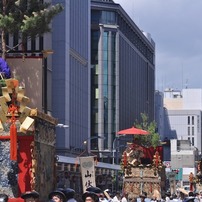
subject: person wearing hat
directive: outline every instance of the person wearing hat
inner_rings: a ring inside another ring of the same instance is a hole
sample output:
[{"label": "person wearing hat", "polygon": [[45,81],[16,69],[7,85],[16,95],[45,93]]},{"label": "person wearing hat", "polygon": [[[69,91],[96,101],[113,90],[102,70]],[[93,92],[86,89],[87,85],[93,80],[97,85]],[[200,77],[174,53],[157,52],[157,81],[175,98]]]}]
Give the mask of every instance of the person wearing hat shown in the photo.
[{"label": "person wearing hat", "polygon": [[49,197],[49,200],[51,200],[51,199],[56,202],[65,202],[66,200],[65,194],[61,191],[59,190],[54,190],[56,191],[51,192],[48,197]]},{"label": "person wearing hat", "polygon": [[8,195],[4,194],[0,194],[0,201],[4,202],[8,202]]},{"label": "person wearing hat", "polygon": [[142,192],[142,194],[140,194],[140,197],[139,195],[141,202],[145,202],[145,200],[147,197],[147,193],[146,192]]},{"label": "person wearing hat", "polygon": [[91,186],[86,189],[87,192],[91,192],[97,194],[103,193],[102,192],[102,190],[98,187]]},{"label": "person wearing hat", "polygon": [[39,198],[39,193],[33,190],[34,191],[27,191],[21,195],[21,198],[24,199],[25,202],[38,202]]},{"label": "person wearing hat", "polygon": [[83,202],[99,202],[99,198],[98,195],[92,192],[85,192],[82,196]]},{"label": "person wearing hat", "polygon": [[87,188],[86,191],[89,192],[95,193],[99,198],[99,201],[101,202],[105,202],[109,201],[106,199],[104,194],[102,190],[98,187],[95,187],[91,186]]},{"label": "person wearing hat", "polygon": [[60,190],[65,194],[66,200],[68,202],[77,202],[74,197],[75,197],[75,190],[74,190],[70,188],[65,188],[67,189]]}]

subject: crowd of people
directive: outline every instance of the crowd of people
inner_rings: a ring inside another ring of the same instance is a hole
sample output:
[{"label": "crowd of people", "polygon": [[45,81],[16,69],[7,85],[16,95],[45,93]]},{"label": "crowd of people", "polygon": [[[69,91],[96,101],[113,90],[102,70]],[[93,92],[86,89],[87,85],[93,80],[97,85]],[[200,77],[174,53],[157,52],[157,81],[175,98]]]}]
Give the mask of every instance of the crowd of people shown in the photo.
[{"label": "crowd of people", "polygon": [[[120,192],[116,192],[116,193],[112,195],[109,190],[104,190],[103,192],[100,188],[96,187],[90,187],[85,190],[87,191],[81,195],[77,194],[74,189],[68,188],[59,188],[55,190],[48,194],[47,199],[48,202],[202,202],[202,191],[198,192],[191,192],[187,193],[182,191],[178,191],[177,194],[172,194],[172,196],[169,192],[165,193],[165,196],[161,197],[161,194],[156,190],[154,190],[154,193],[151,198],[147,198],[147,194],[146,192],[142,192],[139,196],[140,197],[134,198],[130,197],[130,193],[126,193],[122,194]],[[21,195],[21,198],[24,199],[24,202],[39,202],[40,200],[40,196],[38,192],[34,191],[27,191]],[[0,201],[4,202],[8,202],[8,196],[5,194],[0,194]]]}]

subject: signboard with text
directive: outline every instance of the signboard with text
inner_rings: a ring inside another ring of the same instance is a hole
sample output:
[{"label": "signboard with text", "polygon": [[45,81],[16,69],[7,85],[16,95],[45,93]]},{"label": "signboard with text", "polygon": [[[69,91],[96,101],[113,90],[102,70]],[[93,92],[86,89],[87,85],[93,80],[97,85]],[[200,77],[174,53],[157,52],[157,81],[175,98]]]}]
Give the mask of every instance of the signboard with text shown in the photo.
[{"label": "signboard with text", "polygon": [[89,156],[87,157],[81,157],[79,158],[80,160],[81,174],[82,178],[83,192],[85,192],[88,187],[92,186],[96,186],[95,179],[95,167],[94,158],[93,156]]}]

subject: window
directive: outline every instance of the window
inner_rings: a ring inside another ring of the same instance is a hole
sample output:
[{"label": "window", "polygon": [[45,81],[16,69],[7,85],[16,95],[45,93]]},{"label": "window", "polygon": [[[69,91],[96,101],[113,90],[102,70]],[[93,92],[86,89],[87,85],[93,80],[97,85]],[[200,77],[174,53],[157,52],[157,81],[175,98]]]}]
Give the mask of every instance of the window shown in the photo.
[{"label": "window", "polygon": [[101,23],[108,24],[116,24],[116,16],[115,12],[106,11],[102,11],[101,14]]},{"label": "window", "polygon": [[194,116],[192,116],[192,125],[194,125]]},{"label": "window", "polygon": [[194,127],[192,127],[192,136],[194,136]]},{"label": "window", "polygon": [[190,116],[188,116],[188,125],[190,125]]},{"label": "window", "polygon": [[190,136],[190,127],[188,127],[188,136]]},{"label": "window", "polygon": [[194,145],[194,137],[192,137],[192,145]]},{"label": "window", "polygon": [[99,89],[97,87],[95,90],[95,96],[97,100],[99,97]]}]

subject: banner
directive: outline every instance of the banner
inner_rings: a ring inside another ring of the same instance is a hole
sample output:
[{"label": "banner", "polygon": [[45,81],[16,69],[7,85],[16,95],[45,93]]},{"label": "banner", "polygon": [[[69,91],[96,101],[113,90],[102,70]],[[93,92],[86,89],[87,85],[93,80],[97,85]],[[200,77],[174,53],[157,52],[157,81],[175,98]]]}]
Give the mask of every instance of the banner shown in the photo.
[{"label": "banner", "polygon": [[80,162],[81,173],[82,179],[83,192],[85,192],[88,187],[92,186],[96,186],[95,181],[95,165],[94,158],[93,156],[89,156],[87,157],[81,157],[79,158]]}]

